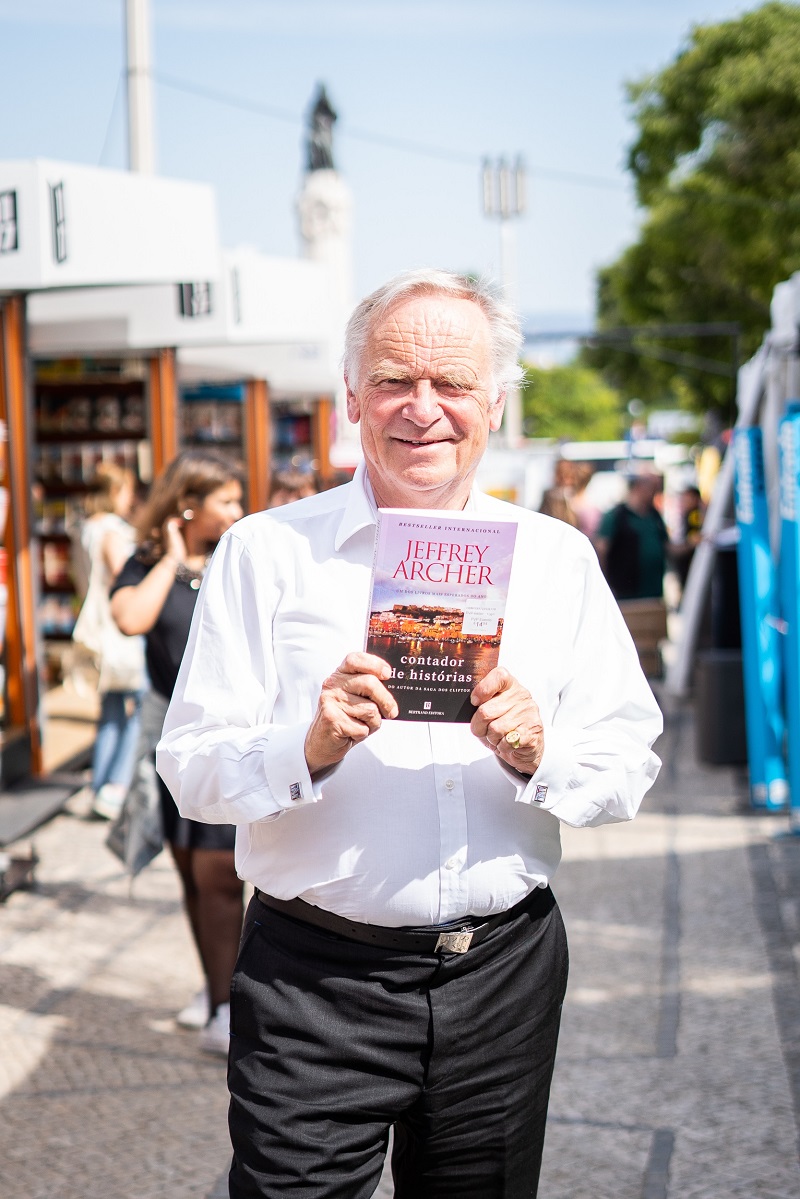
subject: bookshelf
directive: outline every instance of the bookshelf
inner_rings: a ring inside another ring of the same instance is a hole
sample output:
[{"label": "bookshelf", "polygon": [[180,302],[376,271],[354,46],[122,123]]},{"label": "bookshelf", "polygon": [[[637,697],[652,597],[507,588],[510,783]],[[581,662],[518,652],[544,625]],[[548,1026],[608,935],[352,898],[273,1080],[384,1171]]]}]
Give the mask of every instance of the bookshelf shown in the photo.
[{"label": "bookshelf", "polygon": [[303,470],[312,469],[325,486],[331,475],[330,450],[333,431],[333,402],[330,396],[314,396],[302,399],[276,400],[272,406],[273,441],[272,448],[272,469],[276,471],[291,468]]},{"label": "bookshelf", "polygon": [[44,686],[55,686],[63,680],[65,657],[81,601],[72,567],[72,535],[85,515],[86,503],[99,463],[111,461],[132,471],[138,481],[150,482],[150,450],[148,438],[146,365],[138,360],[124,360],[80,363],[70,369],[54,364],[39,364],[34,380],[33,483],[34,561],[38,579],[37,623],[45,646],[41,669]]},{"label": "bookshelf", "polygon": [[327,397],[306,397],[295,399],[271,399],[266,382],[259,379],[240,383],[196,384],[182,388],[179,423],[181,448],[214,448],[230,454],[244,467],[246,509],[252,512],[264,508],[268,501],[272,473],[289,467],[313,470],[324,480],[330,472],[330,453],[332,401]]},{"label": "bookshelf", "polygon": [[182,389],[180,415],[182,448],[213,448],[227,452],[240,461],[244,461],[244,409],[246,389],[244,384],[213,385],[209,384]]}]

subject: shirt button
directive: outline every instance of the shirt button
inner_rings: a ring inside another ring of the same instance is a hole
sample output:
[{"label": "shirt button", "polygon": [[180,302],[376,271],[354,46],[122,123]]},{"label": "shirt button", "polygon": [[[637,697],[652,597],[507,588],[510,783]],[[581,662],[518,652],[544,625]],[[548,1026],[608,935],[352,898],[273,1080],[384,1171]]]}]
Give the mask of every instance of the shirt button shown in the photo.
[{"label": "shirt button", "polygon": [[455,785],[453,779],[447,779],[445,782],[445,786],[448,790],[452,790]]},{"label": "shirt button", "polygon": [[456,869],[458,863],[455,858],[449,858],[445,863],[445,868],[451,870]]}]

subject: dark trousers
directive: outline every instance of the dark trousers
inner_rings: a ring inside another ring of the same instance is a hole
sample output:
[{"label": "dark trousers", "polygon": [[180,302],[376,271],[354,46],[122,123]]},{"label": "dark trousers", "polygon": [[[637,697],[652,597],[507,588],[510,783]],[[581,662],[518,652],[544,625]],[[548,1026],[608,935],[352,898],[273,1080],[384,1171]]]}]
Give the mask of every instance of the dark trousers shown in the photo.
[{"label": "dark trousers", "polygon": [[290,1196],[294,1199],[370,1199],[378,1183],[392,1126],[394,1130],[393,1170],[396,1199],[534,1199],[537,1192],[549,1091],[567,974],[567,946],[561,915],[550,890],[537,890],[520,906],[518,915],[464,954],[399,952],[353,942],[268,909],[255,898],[248,907],[239,961],[233,978],[229,1074],[231,1135],[234,1153],[229,1192],[232,1199]]}]

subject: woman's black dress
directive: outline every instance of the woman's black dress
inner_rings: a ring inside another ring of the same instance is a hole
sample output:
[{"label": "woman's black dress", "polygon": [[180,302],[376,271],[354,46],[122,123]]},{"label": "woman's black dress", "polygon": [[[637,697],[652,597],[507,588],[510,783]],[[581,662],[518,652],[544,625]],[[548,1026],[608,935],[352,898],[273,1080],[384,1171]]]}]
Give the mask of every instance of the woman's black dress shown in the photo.
[{"label": "woman's black dress", "polygon": [[[154,626],[145,636],[146,662],[151,688],[167,700],[171,699],[188,636],[198,590],[190,581],[176,577]],[[235,825],[208,824],[183,818],[166,786],[159,776],[164,837],[167,842],[180,848],[220,849],[233,850],[235,841]],[[153,561],[143,558],[138,552],[128,560],[111,588],[111,594],[125,586],[138,586],[153,567]]]}]

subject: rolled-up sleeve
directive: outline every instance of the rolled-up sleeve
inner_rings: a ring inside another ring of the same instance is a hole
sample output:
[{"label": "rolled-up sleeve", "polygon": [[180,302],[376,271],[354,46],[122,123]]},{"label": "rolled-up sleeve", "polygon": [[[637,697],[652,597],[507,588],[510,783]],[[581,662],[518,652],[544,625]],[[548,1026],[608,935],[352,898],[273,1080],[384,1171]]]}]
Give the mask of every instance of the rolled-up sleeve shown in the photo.
[{"label": "rolled-up sleeve", "polygon": [[570,669],[550,718],[544,725],[544,754],[538,769],[529,780],[520,780],[517,800],[552,813],[566,824],[579,827],[632,819],[657,775],[661,762],[651,748],[664,727],[661,713],[641,668],[633,641],[593,553],[585,558],[585,578],[576,615]]},{"label": "rolled-up sleeve", "polygon": [[256,586],[251,556],[234,533],[227,534],[219,544],[202,585],[179,675],[156,754],[156,765],[184,817],[205,822],[238,824],[273,819],[285,810],[317,801],[303,751],[309,721],[279,726],[272,719],[278,688],[272,645],[271,615],[276,599],[278,583],[261,569]]}]

